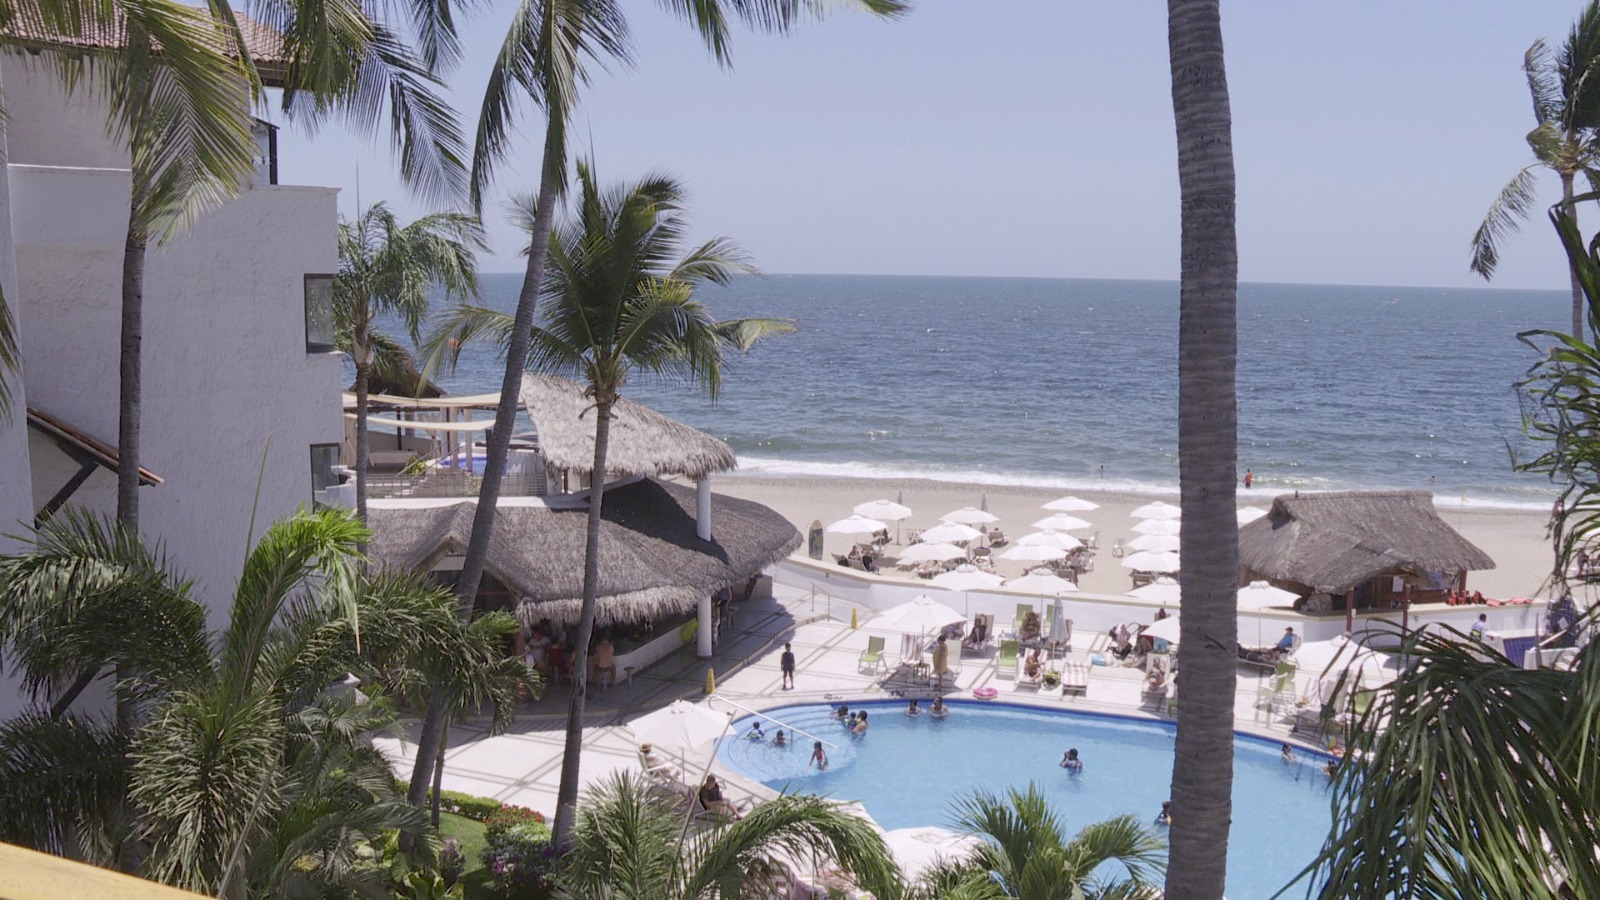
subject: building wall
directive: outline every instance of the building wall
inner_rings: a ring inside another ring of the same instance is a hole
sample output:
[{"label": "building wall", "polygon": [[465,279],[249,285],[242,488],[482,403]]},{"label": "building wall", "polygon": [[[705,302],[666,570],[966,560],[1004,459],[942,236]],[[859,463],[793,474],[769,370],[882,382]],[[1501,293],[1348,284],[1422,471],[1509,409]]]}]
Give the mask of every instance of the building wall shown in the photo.
[{"label": "building wall", "polygon": [[[25,412],[27,400],[25,383],[20,371],[0,372],[0,377],[8,381],[11,391],[11,412],[9,416],[0,416],[0,459],[6,460],[9,476],[0,479],[0,553],[14,552],[18,547],[17,542],[5,536],[22,532],[22,525],[30,520],[34,506],[31,480],[17,475],[29,470],[30,451]],[[20,314],[10,215],[0,215],[0,289],[7,299],[15,327],[20,331],[24,324]],[[7,718],[23,707],[16,676],[8,665],[0,674],[0,719]],[[8,179],[0,177],[0,214],[10,209],[10,191]],[[8,145],[5,129],[0,126],[0,160],[7,159]],[[0,73],[0,104],[7,93],[4,78]]]},{"label": "building wall", "polygon": [[[252,515],[256,532],[311,502],[309,445],[343,440],[339,355],[305,351],[303,275],[337,271],[335,188],[261,186],[201,217],[185,235],[148,253],[144,301],[142,464],[166,483],[141,489],[141,527],[148,541],[159,542],[180,572],[193,579],[214,630],[225,623],[234,584],[249,544]],[[5,54],[0,59],[10,152],[4,183],[15,252],[12,264],[0,242],[0,274],[20,316],[27,402],[113,445],[117,437],[121,262],[130,197],[126,155],[106,134],[103,107],[87,93],[68,97],[34,61]],[[8,479],[0,487],[0,512],[10,522],[33,514],[77,468],[47,440],[17,441],[15,424],[0,427],[0,453],[10,439],[25,460],[32,443],[31,479]],[[105,472],[94,474],[71,502],[109,514],[115,510],[115,477]]]}]

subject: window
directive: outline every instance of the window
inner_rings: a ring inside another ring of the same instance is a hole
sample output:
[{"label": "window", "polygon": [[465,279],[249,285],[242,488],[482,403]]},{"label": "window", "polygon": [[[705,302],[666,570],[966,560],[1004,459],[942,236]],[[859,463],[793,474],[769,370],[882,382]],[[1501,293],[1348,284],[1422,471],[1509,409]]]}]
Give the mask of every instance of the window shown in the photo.
[{"label": "window", "polygon": [[340,445],[336,443],[310,445],[310,465],[313,508],[350,505],[341,501],[341,480],[338,469]]},{"label": "window", "polygon": [[325,353],[335,350],[335,331],[333,301],[333,275],[304,275],[306,342],[306,353]]}]

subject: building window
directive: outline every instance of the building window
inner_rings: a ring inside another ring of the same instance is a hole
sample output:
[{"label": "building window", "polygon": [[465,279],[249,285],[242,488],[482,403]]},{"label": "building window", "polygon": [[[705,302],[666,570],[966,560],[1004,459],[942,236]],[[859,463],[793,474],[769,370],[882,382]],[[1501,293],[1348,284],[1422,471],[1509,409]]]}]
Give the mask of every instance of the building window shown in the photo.
[{"label": "building window", "polygon": [[333,300],[333,275],[304,275],[306,342],[306,353],[325,353],[335,350],[335,330]]},{"label": "building window", "polygon": [[339,461],[340,445],[336,443],[326,443],[310,445],[310,461],[313,508],[344,506],[340,499],[340,475],[337,469]]}]

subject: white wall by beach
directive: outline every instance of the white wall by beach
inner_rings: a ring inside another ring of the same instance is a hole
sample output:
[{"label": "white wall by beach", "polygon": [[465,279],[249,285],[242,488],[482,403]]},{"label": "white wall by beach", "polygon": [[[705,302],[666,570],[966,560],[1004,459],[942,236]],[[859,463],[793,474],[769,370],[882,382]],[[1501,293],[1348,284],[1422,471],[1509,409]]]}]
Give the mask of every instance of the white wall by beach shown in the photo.
[{"label": "white wall by beach", "polygon": [[[201,217],[190,231],[167,247],[152,247],[146,259],[141,463],[166,483],[141,489],[142,529],[195,584],[213,629],[222,626],[247,546],[252,513],[257,531],[311,502],[309,445],[343,440],[339,355],[305,352],[303,276],[337,271],[336,189],[263,185]],[[117,433],[121,261],[130,193],[126,153],[106,135],[103,110],[84,93],[70,98],[34,62],[6,54],[1,60],[9,119],[9,222],[16,238],[13,305],[19,313],[28,402],[115,446]],[[26,517],[78,467],[44,441],[37,440]],[[96,472],[71,502],[109,514],[115,510],[115,478]],[[10,510],[25,491],[7,482],[0,499],[0,511]]]}]

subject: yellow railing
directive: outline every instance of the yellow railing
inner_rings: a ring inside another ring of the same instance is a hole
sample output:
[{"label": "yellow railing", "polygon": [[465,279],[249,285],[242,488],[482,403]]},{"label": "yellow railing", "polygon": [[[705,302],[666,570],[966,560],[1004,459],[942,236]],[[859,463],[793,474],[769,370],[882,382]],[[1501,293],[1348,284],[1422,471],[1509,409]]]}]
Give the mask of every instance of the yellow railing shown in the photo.
[{"label": "yellow railing", "polygon": [[0,843],[0,900],[194,900],[198,895],[142,879],[7,844]]}]

